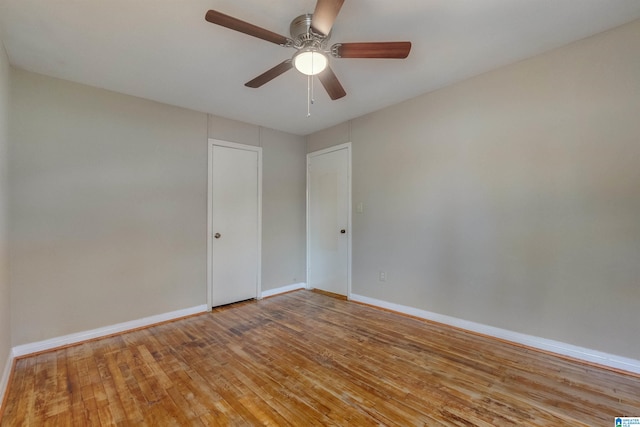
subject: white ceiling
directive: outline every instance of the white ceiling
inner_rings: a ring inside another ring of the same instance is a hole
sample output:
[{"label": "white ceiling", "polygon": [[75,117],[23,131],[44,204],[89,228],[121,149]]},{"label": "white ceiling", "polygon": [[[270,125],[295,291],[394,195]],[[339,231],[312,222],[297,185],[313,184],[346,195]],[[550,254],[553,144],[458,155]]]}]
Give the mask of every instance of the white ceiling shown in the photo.
[{"label": "white ceiling", "polygon": [[286,36],[292,19],[300,14],[313,12],[316,0],[0,0],[0,30],[10,62],[14,67],[292,133],[305,135],[398,102],[640,18],[640,0],[346,0],[333,28],[331,42],[392,41],[410,40],[414,45],[407,60],[333,59],[331,65],[348,94],[338,101],[331,101],[318,81],[311,117],[307,117],[307,78],[293,69],[258,89],[247,88],[243,84],[291,56],[295,51],[206,22],[204,18],[207,9],[214,9]]}]

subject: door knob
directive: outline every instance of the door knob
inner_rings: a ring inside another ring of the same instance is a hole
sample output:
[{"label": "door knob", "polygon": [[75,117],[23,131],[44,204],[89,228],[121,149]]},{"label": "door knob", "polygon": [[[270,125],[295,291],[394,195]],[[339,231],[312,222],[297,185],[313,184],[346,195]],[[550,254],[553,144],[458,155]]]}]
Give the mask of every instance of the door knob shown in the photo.
[{"label": "door knob", "polygon": [[221,235],[220,233],[215,233],[214,238],[218,239],[222,236]]},{"label": "door knob", "polygon": [[340,232],[341,234],[345,234],[346,232],[346,230],[345,229],[341,229]]}]

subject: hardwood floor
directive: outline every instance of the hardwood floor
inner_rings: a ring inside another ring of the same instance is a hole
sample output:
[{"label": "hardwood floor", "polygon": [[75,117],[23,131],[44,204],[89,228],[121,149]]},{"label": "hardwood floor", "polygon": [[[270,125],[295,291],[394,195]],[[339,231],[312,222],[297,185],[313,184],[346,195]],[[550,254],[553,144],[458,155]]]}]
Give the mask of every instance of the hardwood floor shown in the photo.
[{"label": "hardwood floor", "polygon": [[238,425],[303,426],[325,425],[524,426],[614,426],[614,416],[640,416],[640,378],[575,362],[443,326],[306,291],[299,291],[255,302],[242,303],[192,317],[17,360],[0,426],[169,425]]}]

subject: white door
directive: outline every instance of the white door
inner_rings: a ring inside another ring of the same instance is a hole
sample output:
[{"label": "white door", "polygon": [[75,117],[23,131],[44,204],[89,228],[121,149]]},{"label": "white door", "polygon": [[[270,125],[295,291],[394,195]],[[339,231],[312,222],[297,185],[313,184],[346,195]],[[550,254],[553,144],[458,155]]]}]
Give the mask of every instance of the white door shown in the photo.
[{"label": "white door", "polygon": [[209,305],[213,307],[258,297],[260,284],[260,238],[261,230],[260,221],[261,187],[260,183],[261,167],[261,148],[219,141],[210,140],[209,145],[209,257]]},{"label": "white door", "polygon": [[339,146],[308,154],[308,240],[308,287],[346,296],[350,294],[350,187],[350,144],[344,144]]}]

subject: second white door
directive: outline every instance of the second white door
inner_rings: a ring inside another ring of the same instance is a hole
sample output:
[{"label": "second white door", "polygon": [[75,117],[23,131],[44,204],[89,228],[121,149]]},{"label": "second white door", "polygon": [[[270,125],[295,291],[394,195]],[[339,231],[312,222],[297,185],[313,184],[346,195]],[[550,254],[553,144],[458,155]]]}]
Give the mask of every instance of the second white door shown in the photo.
[{"label": "second white door", "polygon": [[349,177],[350,165],[350,143],[329,149],[308,154],[308,287],[346,296],[349,296],[350,268],[350,181]]}]

